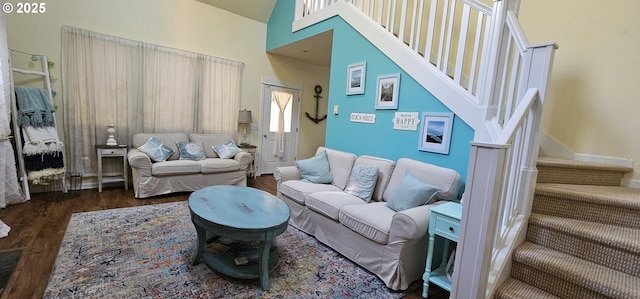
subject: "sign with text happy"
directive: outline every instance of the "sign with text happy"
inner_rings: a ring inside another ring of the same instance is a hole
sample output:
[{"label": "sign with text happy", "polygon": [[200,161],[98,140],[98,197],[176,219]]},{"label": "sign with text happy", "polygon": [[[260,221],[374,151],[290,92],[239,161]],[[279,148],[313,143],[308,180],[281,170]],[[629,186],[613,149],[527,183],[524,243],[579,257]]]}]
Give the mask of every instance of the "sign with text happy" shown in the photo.
[{"label": "sign with text happy", "polygon": [[395,130],[407,130],[416,131],[417,127],[420,122],[420,120],[418,116],[419,112],[396,112],[393,121]]}]

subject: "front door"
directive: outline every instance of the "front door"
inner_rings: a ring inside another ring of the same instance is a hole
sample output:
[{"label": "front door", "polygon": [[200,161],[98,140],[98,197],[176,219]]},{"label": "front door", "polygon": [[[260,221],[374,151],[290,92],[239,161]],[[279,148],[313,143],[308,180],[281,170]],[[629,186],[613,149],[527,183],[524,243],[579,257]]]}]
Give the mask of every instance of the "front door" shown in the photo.
[{"label": "front door", "polygon": [[291,166],[295,164],[296,157],[298,150],[299,114],[300,90],[272,85],[263,84],[263,100],[261,118],[262,138],[260,146],[260,173],[272,174],[276,167],[285,166]]}]

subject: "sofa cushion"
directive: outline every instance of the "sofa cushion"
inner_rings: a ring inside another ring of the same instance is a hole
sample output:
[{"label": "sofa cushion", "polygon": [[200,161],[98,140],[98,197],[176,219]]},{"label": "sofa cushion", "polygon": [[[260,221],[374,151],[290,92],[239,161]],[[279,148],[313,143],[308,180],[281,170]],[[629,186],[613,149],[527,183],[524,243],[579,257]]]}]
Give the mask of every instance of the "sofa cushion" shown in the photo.
[{"label": "sofa cushion", "polygon": [[376,185],[379,171],[378,167],[374,166],[364,166],[355,164],[352,169],[350,177],[348,182],[344,190],[344,192],[357,197],[363,200],[368,203],[371,199]]},{"label": "sofa cushion", "polygon": [[241,168],[240,164],[237,160],[233,159],[209,158],[200,161],[200,170],[203,174],[228,172],[237,171]]},{"label": "sofa cushion", "polygon": [[176,151],[169,146],[163,143],[155,137],[150,137],[144,144],[137,148],[139,150],[144,153],[148,155],[152,161],[157,162],[161,161],[165,161]]},{"label": "sofa cushion", "polygon": [[317,192],[311,193],[306,197],[305,202],[306,206],[310,209],[334,220],[338,221],[340,209],[344,206],[353,204],[358,205],[366,205],[366,203],[360,198],[341,191],[325,191],[323,192]]},{"label": "sofa cushion", "polygon": [[336,186],[329,184],[317,184],[303,181],[299,180],[290,180],[284,182],[279,186],[278,191],[284,195],[297,202],[301,204],[305,204],[305,200],[308,194],[315,192],[328,191],[343,191]]},{"label": "sofa cushion", "polygon": [[327,156],[325,151],[324,151],[311,158],[300,160],[295,162],[299,170],[301,179],[303,181],[314,183],[323,184],[327,184],[332,183],[333,177],[330,170],[330,166],[328,161]]},{"label": "sofa cushion", "polygon": [[370,166],[375,166],[379,169],[377,182],[373,194],[372,199],[376,201],[383,201],[383,194],[388,184],[391,175],[395,165],[395,161],[383,158],[371,156],[364,155],[357,158],[354,163],[355,165]]},{"label": "sofa cushion", "polygon": [[223,144],[229,141],[233,140],[233,134],[189,134],[189,140],[193,142],[197,142],[199,141],[203,143],[203,147],[207,158],[215,158],[219,157],[217,153],[213,150],[213,146]]},{"label": "sofa cushion", "polygon": [[220,158],[225,159],[229,159],[234,157],[237,153],[241,151],[238,147],[233,141],[234,140],[231,140],[225,143],[213,146],[212,148]]},{"label": "sofa cushion", "polygon": [[346,152],[330,149],[323,147],[319,147],[316,152],[316,154],[326,150],[327,157],[330,165],[331,172],[333,177],[333,184],[343,190],[345,187],[355,160],[356,159],[356,155]]},{"label": "sofa cushion", "polygon": [[206,158],[204,151],[203,144],[202,142],[177,142],[178,149],[179,153],[179,160],[196,160],[194,161],[202,160]]},{"label": "sofa cushion", "polygon": [[387,201],[387,206],[391,209],[397,212],[423,205],[432,202],[435,194],[440,191],[438,188],[422,182],[412,175],[410,171],[407,170],[405,175]]},{"label": "sofa cushion", "polygon": [[393,217],[396,212],[388,208],[384,202],[374,202],[360,205],[346,205],[340,210],[339,219],[341,224],[359,234],[379,244],[387,244],[389,237],[390,228]]},{"label": "sofa cushion", "polygon": [[441,190],[435,196],[436,200],[451,200],[456,201],[459,196],[462,192],[463,184],[461,176],[455,170],[438,166],[407,158],[400,158],[397,162],[393,171],[387,187],[384,192],[383,196],[383,200],[388,200],[391,195],[395,190],[404,176],[408,169],[417,179],[423,182],[436,187]]},{"label": "sofa cushion", "polygon": [[157,162],[152,164],[152,172],[151,170],[153,176],[159,176],[176,175],[183,174],[200,173],[200,162],[191,160],[176,160],[174,161],[167,161]]}]

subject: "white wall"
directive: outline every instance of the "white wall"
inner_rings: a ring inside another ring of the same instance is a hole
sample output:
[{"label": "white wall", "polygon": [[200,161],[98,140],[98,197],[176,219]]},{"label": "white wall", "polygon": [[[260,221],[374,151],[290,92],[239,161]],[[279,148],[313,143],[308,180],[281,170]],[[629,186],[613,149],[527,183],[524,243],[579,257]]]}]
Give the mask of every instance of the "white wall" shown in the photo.
[{"label": "white wall", "polygon": [[523,0],[520,12],[520,21],[531,42],[556,41],[559,45],[555,58],[543,121],[543,130],[574,153],[607,156],[631,159],[635,161],[635,172],[625,178],[640,182],[640,116],[640,95],[638,87],[640,80],[640,10],[640,2],[636,0]]},{"label": "white wall", "polygon": [[[10,48],[31,53],[44,54],[57,63],[51,71],[55,79],[53,88],[58,91],[58,95],[54,100],[58,107],[62,107],[61,74],[61,25],[67,25],[106,34],[219,57],[245,62],[242,99],[239,108],[252,110],[255,123],[259,123],[260,116],[261,78],[265,76],[302,84],[304,86],[302,112],[314,109],[313,86],[319,84],[328,86],[330,69],[290,59],[269,56],[265,53],[266,33],[266,24],[245,18],[194,0],[59,0],[46,2],[46,13],[34,15],[11,13],[7,16],[8,43]],[[324,131],[317,133],[319,127],[322,131],[325,126],[311,127],[303,122],[301,134],[301,145],[300,156],[310,156],[316,151],[306,148],[324,144]],[[260,132],[252,131],[249,140],[257,144]]]}]

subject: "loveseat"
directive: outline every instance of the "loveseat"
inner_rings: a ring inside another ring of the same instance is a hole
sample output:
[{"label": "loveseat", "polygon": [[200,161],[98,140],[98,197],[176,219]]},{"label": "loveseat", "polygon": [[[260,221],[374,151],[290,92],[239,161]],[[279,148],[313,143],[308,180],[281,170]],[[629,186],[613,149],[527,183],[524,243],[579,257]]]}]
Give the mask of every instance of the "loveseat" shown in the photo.
[{"label": "loveseat", "polygon": [[[234,146],[232,134],[192,134],[188,135],[184,133],[138,133],[133,136],[133,147],[128,153],[128,161],[132,171],[133,190],[135,198],[143,198],[170,193],[195,191],[204,187],[214,185],[231,185],[246,186],[246,178],[247,168],[253,159],[252,155],[246,152],[240,151],[228,157],[220,158],[213,147],[226,147],[230,144]],[[154,161],[152,152],[146,153],[140,150],[141,146],[143,150],[148,148],[159,151],[165,150],[164,154],[171,155],[163,161]],[[191,149],[196,145],[201,148]]]},{"label": "loveseat", "polygon": [[[290,225],[316,237],[320,241],[379,277],[392,290],[406,290],[413,281],[420,279],[424,271],[428,244],[428,230],[430,207],[449,201],[458,201],[462,193],[463,183],[461,176],[454,170],[406,158],[400,158],[397,162],[373,156],[357,156],[351,153],[320,147],[313,158],[295,162],[297,166],[279,167],[273,172],[277,183],[277,196],[287,203],[291,211]],[[363,175],[373,182],[373,190],[362,192],[363,173],[370,173],[377,170],[377,176]],[[328,161],[329,179],[323,177],[322,170],[318,170],[324,155]]]}]

